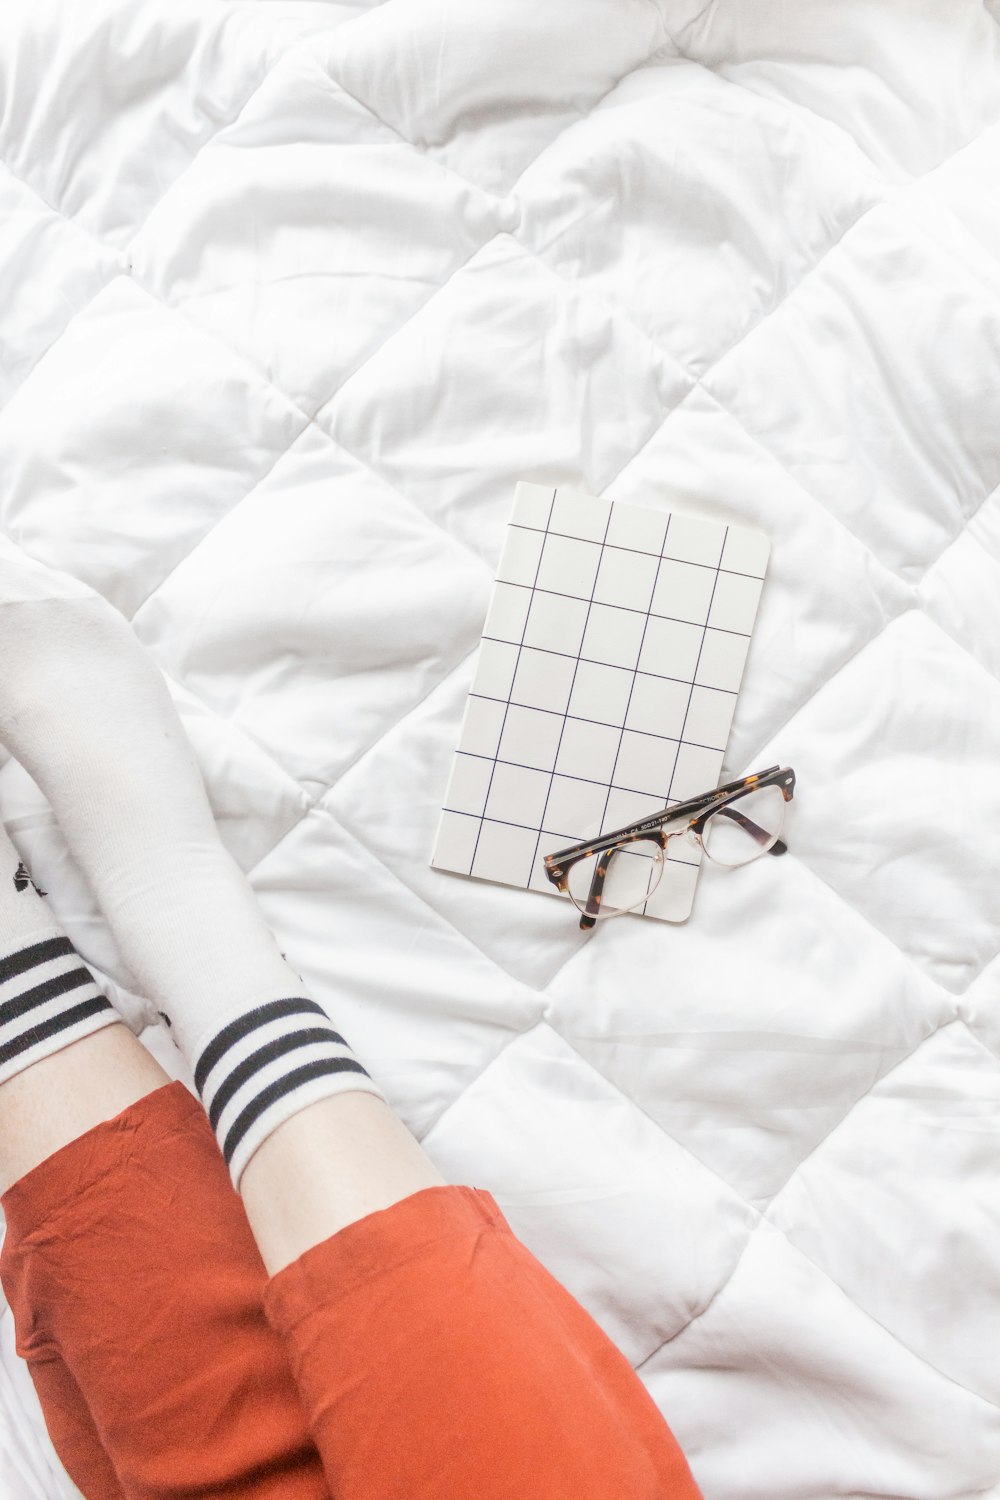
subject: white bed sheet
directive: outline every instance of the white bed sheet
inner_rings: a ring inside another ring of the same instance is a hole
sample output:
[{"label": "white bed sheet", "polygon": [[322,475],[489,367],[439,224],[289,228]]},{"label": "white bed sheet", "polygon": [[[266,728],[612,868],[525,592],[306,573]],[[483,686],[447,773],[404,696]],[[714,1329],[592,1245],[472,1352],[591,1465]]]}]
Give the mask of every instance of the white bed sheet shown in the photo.
[{"label": "white bed sheet", "polygon": [[[1000,1172],[1000,776],[1000,29],[996,5],[968,0],[547,0],[391,0],[369,3],[10,0],[0,18],[0,473],[0,529],[17,548],[95,587],[124,612],[175,692],[221,822],[287,952],[445,1173],[493,1191],[515,1229],[623,1348],[677,1432],[708,1500],[960,1500],[1000,1495]],[[428,860],[514,481],[521,478],[765,527],[774,547],[725,772],[789,762],[800,776],[788,855],[731,878],[706,870],[688,925],[617,921],[585,939],[561,903],[432,872]],[[111,941],[35,789],[10,761],[0,772],[0,812],[33,859],[79,949],[140,1018]],[[5,1317],[0,1322],[0,1481],[15,1500],[65,1498]]]}]

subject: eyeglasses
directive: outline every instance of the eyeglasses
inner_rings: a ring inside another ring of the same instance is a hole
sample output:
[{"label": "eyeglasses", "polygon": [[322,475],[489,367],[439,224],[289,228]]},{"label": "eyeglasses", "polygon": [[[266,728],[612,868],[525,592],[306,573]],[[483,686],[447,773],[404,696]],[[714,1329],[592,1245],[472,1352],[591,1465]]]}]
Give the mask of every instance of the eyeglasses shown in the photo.
[{"label": "eyeglasses", "polygon": [[[794,796],[795,774],[790,767],[774,767],[665,808],[660,813],[546,856],[543,861],[546,877],[561,891],[567,893],[581,913],[580,928],[593,928],[597,921],[640,909],[649,901],[662,877],[669,839],[689,832],[714,864],[735,869],[765,854],[782,855],[788,846],[780,839],[786,805]],[[681,826],[668,831],[673,822]]]}]

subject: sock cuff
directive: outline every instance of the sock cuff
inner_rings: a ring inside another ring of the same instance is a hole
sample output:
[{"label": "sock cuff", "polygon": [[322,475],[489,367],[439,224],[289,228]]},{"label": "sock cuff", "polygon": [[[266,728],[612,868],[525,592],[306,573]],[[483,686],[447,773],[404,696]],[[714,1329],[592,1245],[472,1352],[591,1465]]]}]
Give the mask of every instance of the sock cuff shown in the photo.
[{"label": "sock cuff", "polygon": [[54,957],[55,950],[51,945],[58,945],[60,953],[75,953],[71,942],[59,926],[53,922],[44,907],[41,901],[35,903],[40,909],[39,914],[42,920],[36,925],[30,925],[18,929],[15,936],[11,934],[0,934],[0,985],[46,958],[46,954],[34,955],[31,951],[46,946]]},{"label": "sock cuff", "polygon": [[70,941],[56,926],[50,925],[20,936],[15,946],[0,946],[0,1083],[5,1081],[43,1057],[119,1019]]},{"label": "sock cuff", "polygon": [[254,1150],[284,1120],[318,1098],[347,1089],[358,1089],[383,1096],[320,1005],[303,995],[289,995],[256,1000],[218,1027],[189,1052],[196,1086],[235,1183]]}]

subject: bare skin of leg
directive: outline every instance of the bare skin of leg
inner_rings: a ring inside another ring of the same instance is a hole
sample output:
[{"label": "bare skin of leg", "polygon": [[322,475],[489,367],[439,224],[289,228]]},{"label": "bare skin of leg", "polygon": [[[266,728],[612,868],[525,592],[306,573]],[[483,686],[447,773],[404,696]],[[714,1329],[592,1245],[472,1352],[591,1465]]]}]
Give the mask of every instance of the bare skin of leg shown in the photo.
[{"label": "bare skin of leg", "polygon": [[[403,1124],[382,1101],[370,1094],[346,1093],[314,1104],[280,1126],[251,1159],[240,1184],[244,1206],[267,1270],[272,1274],[347,1224],[423,1188],[446,1182]],[[75,1042],[0,1085],[0,1193],[62,1147],[172,1079],[124,1025],[115,1025]]]},{"label": "bare skin of leg", "polygon": [[446,1181],[411,1133],[383,1101],[371,1094],[351,1091],[316,1102],[279,1126],[254,1154],[243,1173],[240,1189],[243,1205],[268,1272],[273,1275],[305,1251],[366,1214],[383,1209],[423,1188],[446,1185]]},{"label": "bare skin of leg", "polygon": [[0,1085],[0,1192],[4,1192],[16,1181],[67,1144],[172,1080],[125,1025],[111,1025],[41,1060]]}]

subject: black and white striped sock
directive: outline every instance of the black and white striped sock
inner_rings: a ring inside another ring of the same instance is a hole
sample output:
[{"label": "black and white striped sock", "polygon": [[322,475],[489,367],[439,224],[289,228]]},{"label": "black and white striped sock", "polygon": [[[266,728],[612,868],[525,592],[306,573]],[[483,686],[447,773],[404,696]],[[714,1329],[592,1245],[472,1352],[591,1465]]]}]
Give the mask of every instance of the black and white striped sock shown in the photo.
[{"label": "black and white striped sock", "polygon": [[0,826],[0,1083],[74,1042],[118,1020],[118,1016],[56,922],[4,830]]},{"label": "black and white striped sock", "polygon": [[253,1153],[272,1132],[297,1112],[337,1092],[362,1091],[386,1098],[284,958],[245,876],[220,840],[195,758],[162,677],[123,617],[97,596],[38,567],[5,564],[0,543],[0,738],[45,793],[76,861],[96,896],[136,988],[169,1020],[173,1038],[192,1070],[236,1187]]},{"label": "black and white striped sock", "polygon": [[238,1183],[244,1167],[260,1144],[279,1124],[310,1104],[346,1087],[380,1093],[318,1003],[301,995],[253,1002],[196,1048],[193,1057],[194,1079],[234,1181]]}]

